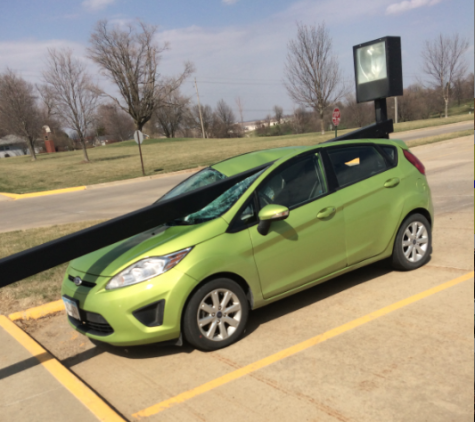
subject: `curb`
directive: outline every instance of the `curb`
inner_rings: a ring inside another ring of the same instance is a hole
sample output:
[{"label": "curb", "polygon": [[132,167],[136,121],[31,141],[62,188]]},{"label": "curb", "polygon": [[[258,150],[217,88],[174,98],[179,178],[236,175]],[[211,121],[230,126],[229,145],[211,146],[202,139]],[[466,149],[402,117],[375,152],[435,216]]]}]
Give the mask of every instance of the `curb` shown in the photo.
[{"label": "curb", "polygon": [[72,192],[81,191],[87,189],[87,186],[79,186],[77,187],[67,188],[47,191],[22,194],[18,194],[6,193],[0,192],[0,196],[1,195],[5,196],[14,200],[30,198],[43,196],[54,195]]},{"label": "curb", "polygon": [[8,318],[12,321],[23,320],[38,319],[61,311],[65,309],[64,304],[62,300],[59,300],[52,302],[41,305],[37,307],[31,308],[24,311],[13,313],[8,315]]}]

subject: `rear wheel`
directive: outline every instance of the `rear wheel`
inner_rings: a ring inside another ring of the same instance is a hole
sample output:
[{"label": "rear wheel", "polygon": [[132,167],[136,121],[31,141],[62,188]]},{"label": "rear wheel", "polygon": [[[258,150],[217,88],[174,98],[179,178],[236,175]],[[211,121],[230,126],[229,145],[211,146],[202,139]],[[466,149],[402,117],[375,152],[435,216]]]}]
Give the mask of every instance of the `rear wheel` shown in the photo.
[{"label": "rear wheel", "polygon": [[244,291],[235,281],[225,278],[219,278],[206,283],[193,294],[186,308],[183,321],[183,332],[186,340],[196,348],[207,351],[220,349],[234,343],[242,334],[246,324],[249,311],[249,305]]},{"label": "rear wheel", "polygon": [[392,265],[394,269],[407,271],[416,269],[427,263],[430,257],[432,245],[432,238],[430,222],[421,214],[416,213],[411,215],[404,220],[399,229],[395,241],[392,258]]}]

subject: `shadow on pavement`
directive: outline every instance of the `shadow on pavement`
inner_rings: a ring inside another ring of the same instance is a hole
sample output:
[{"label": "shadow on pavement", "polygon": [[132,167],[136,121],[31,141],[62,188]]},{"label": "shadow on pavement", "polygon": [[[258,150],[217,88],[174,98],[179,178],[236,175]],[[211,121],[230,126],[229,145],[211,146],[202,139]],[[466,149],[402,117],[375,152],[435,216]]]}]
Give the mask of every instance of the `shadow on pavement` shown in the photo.
[{"label": "shadow on pavement", "polygon": [[383,260],[332,279],[296,294],[284,299],[280,300],[250,313],[245,332],[243,338],[253,333],[260,325],[294,312],[305,307],[320,301],[365,282],[392,272],[393,270],[387,260]]},{"label": "shadow on pavement", "polygon": [[42,354],[32,357],[11,365],[7,367],[0,369],[0,380],[1,380],[36,366],[40,364],[40,361],[44,362],[51,359],[53,357],[48,353],[42,353]]}]

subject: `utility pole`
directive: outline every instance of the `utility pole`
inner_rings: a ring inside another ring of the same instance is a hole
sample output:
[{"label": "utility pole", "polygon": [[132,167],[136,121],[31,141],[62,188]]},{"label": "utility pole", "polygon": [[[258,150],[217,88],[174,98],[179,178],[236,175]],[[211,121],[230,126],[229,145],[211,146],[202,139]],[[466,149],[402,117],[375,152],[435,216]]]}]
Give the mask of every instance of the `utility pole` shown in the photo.
[{"label": "utility pole", "polygon": [[395,121],[394,123],[398,124],[398,104],[397,97],[394,97],[395,105]]},{"label": "utility pole", "polygon": [[196,79],[195,77],[195,89],[196,87],[198,105],[200,119],[202,131],[202,135],[203,139],[205,138],[205,134],[203,120],[202,115],[200,102],[198,89]]}]

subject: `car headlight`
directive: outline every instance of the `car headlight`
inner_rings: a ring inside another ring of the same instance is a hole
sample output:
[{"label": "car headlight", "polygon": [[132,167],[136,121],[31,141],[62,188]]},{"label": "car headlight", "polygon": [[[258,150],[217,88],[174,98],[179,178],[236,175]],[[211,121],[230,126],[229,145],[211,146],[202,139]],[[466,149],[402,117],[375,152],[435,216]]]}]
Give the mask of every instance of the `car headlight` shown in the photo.
[{"label": "car headlight", "polygon": [[139,261],[130,266],[113,277],[107,284],[105,288],[110,290],[135,284],[145,281],[164,273],[175,266],[193,249],[190,247],[165,256],[147,258]]}]

